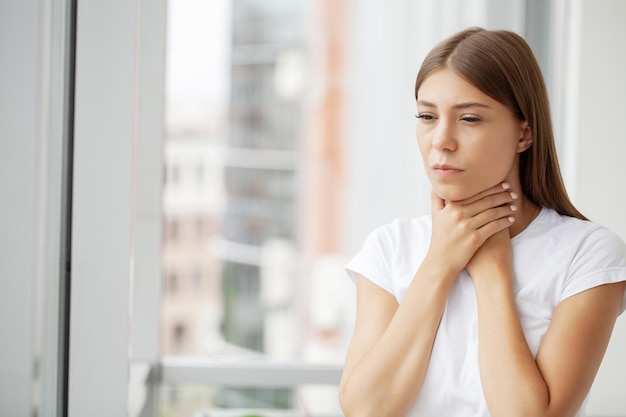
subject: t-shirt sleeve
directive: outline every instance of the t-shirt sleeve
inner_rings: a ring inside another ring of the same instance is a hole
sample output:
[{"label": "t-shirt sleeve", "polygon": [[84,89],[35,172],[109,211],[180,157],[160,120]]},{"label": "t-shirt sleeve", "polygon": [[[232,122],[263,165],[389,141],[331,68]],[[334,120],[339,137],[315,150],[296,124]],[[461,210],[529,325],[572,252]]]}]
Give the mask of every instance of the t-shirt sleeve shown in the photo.
[{"label": "t-shirt sleeve", "polygon": [[[561,296],[561,301],[567,298],[597,286],[626,281],[626,245],[617,235],[605,228],[598,228],[587,236],[582,242],[574,258],[570,264],[570,268],[563,292]],[[626,292],[624,293],[620,314],[626,310]]]},{"label": "t-shirt sleeve", "polygon": [[356,282],[358,274],[366,278],[393,295],[394,294],[390,259],[392,241],[388,235],[388,230],[383,226],[370,233],[359,252],[346,264],[345,269],[351,279]]}]

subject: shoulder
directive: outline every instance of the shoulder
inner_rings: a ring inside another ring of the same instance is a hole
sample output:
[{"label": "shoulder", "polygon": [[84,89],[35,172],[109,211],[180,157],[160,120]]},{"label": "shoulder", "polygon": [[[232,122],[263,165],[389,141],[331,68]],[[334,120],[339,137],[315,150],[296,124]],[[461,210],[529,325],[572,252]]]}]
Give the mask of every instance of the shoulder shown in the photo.
[{"label": "shoulder", "polygon": [[390,243],[397,243],[414,242],[424,240],[429,241],[432,229],[432,223],[430,214],[425,216],[410,218],[397,218],[390,222],[376,228],[370,235],[379,239],[383,239]]},{"label": "shoulder", "polygon": [[540,215],[530,229],[527,237],[530,239],[548,239],[563,245],[575,246],[579,249],[588,249],[592,248],[605,249],[611,248],[626,255],[626,246],[619,236],[607,228],[601,225],[588,220],[584,220],[560,214],[553,210],[544,207]]},{"label": "shoulder", "polygon": [[[620,237],[608,229],[596,223],[558,214],[551,209],[543,208],[540,214],[525,231],[513,238],[514,254],[517,258],[519,268],[535,271],[536,269],[561,271],[567,281],[583,276],[588,277],[595,274],[606,275],[606,271],[614,270],[621,276],[626,268],[626,246]],[[534,261],[529,263],[530,258]]]},{"label": "shoulder", "polygon": [[406,269],[408,263],[412,269],[412,264],[418,258],[420,253],[426,250],[430,241],[431,227],[431,219],[429,215],[415,218],[398,218],[373,230],[366,239],[361,248],[346,265],[346,269],[351,278],[356,279],[357,275],[361,275],[394,294],[395,281],[398,276],[397,271]]},{"label": "shoulder", "polygon": [[[594,222],[582,220],[558,214],[552,211],[549,215],[549,220],[546,224],[546,233],[543,240],[554,242],[552,254],[559,254],[557,262],[567,262],[565,273],[564,288],[561,295],[561,300],[586,290],[600,285],[621,282],[626,280],[626,244],[618,235],[607,228]],[[625,294],[621,312],[626,306],[626,296]]]}]

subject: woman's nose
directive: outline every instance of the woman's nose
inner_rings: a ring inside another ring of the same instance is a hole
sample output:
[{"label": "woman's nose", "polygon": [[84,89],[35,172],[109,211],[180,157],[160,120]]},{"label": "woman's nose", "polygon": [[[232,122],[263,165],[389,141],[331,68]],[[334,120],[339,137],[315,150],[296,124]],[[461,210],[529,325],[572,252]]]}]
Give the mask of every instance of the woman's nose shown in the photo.
[{"label": "woman's nose", "polygon": [[455,134],[453,129],[444,122],[441,121],[434,134],[432,145],[435,149],[442,151],[454,151],[457,147],[457,143]]}]

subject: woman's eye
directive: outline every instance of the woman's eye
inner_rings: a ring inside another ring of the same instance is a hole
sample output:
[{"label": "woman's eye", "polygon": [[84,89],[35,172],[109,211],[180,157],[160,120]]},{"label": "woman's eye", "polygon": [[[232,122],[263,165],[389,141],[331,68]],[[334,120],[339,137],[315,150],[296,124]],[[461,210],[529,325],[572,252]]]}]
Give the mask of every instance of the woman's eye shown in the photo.
[{"label": "woman's eye", "polygon": [[414,116],[418,119],[425,120],[432,120],[435,118],[432,114],[422,113],[421,114],[417,114]]},{"label": "woman's eye", "polygon": [[480,121],[481,120],[479,117],[471,116],[463,116],[462,118],[461,116],[461,121],[462,121],[470,123],[475,123]]}]

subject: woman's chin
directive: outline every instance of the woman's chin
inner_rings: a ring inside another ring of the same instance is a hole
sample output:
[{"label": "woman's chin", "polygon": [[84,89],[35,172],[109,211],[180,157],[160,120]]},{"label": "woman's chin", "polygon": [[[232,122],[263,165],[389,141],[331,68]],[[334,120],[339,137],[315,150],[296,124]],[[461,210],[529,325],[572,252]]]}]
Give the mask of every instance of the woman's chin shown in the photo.
[{"label": "woman's chin", "polygon": [[466,190],[458,189],[451,187],[441,187],[439,188],[435,188],[434,191],[437,196],[443,200],[447,202],[461,201],[469,198],[474,195],[471,190]]},{"label": "woman's chin", "polygon": [[436,195],[445,201],[450,202],[461,201],[466,200],[492,187],[496,186],[499,182],[489,182],[485,181],[480,184],[473,183],[470,187],[466,184],[441,184],[433,185],[433,189]]}]

